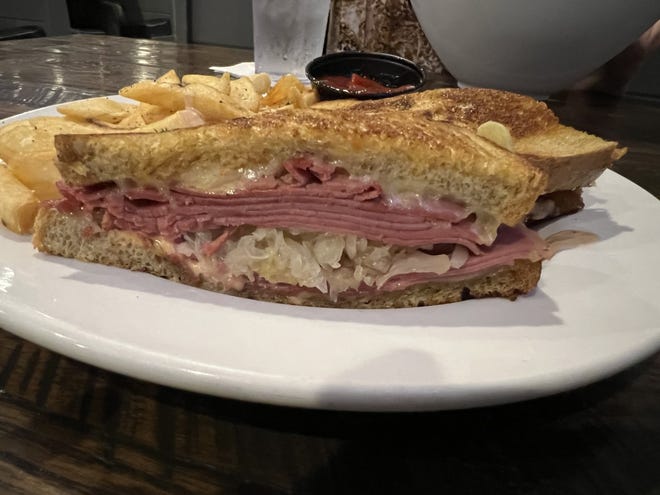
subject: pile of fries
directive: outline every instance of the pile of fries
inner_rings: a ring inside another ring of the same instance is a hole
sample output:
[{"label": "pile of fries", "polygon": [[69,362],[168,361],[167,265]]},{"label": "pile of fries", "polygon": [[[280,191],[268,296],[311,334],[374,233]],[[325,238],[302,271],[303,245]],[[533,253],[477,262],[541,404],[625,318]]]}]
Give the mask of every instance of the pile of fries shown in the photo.
[{"label": "pile of fries", "polygon": [[122,102],[104,97],[94,98],[61,105],[57,109],[61,117],[38,117],[9,124],[0,128],[0,219],[5,226],[16,233],[30,233],[41,201],[60,197],[55,183],[61,178],[55,163],[54,136],[58,134],[136,132],[159,132],[248,116],[261,111],[271,111],[286,107],[306,108],[319,101],[316,92],[302,84],[295,76],[287,75],[281,78],[273,85],[268,73],[234,79],[227,73],[221,76],[190,74],[179,77],[173,69],[155,80],[144,80],[120,89],[118,94],[134,101]]}]

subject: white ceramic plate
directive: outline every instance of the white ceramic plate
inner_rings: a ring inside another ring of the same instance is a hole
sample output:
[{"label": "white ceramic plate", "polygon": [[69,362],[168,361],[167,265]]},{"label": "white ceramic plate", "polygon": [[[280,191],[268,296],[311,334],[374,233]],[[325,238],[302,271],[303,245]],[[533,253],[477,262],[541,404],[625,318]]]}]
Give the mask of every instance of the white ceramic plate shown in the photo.
[{"label": "white ceramic plate", "polygon": [[[660,221],[660,201],[634,184],[609,171],[586,194],[586,210],[543,228],[543,235],[568,228],[597,232],[602,241],[561,253],[545,264],[540,284],[533,293],[514,302],[496,299],[468,301],[444,306],[395,310],[342,310],[306,308],[258,302],[213,293],[165,281],[149,275],[34,253],[29,240],[0,228],[0,326],[42,346],[93,365],[157,383],[220,396],[274,404],[316,408],[383,411],[436,410],[497,404],[542,396],[588,384],[630,366],[660,349]],[[53,113],[50,108],[29,115]]]}]

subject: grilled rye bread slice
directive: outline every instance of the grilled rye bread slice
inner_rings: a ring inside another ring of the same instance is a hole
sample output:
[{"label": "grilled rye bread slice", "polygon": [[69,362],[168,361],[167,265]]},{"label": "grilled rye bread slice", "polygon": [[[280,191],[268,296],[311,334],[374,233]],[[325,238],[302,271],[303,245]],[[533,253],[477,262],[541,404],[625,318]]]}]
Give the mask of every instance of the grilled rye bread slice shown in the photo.
[{"label": "grilled rye bread slice", "polygon": [[425,91],[379,100],[364,101],[350,100],[322,101],[314,107],[327,110],[350,109],[359,113],[409,112],[421,118],[439,122],[448,122],[476,132],[480,125],[490,121],[500,122],[510,131],[512,150],[546,173],[548,178],[543,194],[559,191],[575,191],[574,200],[565,211],[573,211],[580,206],[580,188],[587,187],[626,152],[625,148],[620,148],[616,142],[604,140],[598,137],[561,124],[556,116],[544,103],[527,96],[504,91],[479,88],[445,88]]}]

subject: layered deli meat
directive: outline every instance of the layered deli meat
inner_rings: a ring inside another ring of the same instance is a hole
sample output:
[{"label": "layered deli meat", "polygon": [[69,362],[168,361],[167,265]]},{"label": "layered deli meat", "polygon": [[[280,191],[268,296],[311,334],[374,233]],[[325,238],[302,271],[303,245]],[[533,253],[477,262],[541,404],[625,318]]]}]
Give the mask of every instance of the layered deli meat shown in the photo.
[{"label": "layered deli meat", "polygon": [[521,225],[515,227],[499,226],[495,240],[481,228],[474,213],[451,200],[387,195],[377,182],[366,177],[350,177],[340,166],[304,154],[287,160],[274,175],[252,178],[233,191],[210,193],[171,187],[143,187],[128,182],[107,182],[81,187],[59,183],[63,198],[52,203],[59,211],[92,215],[99,229],[137,232],[156,243],[168,257],[183,265],[196,276],[210,278],[230,289],[240,290],[250,284],[282,290],[311,290],[329,294],[334,298],[346,291],[400,290],[415,284],[477,276],[520,259],[538,260],[544,257],[545,244],[536,233]]}]

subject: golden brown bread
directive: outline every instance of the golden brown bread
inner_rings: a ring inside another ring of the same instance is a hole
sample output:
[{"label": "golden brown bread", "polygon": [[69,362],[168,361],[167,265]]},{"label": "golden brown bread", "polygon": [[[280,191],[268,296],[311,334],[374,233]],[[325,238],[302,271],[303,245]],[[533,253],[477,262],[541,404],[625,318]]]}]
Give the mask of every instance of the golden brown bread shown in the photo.
[{"label": "golden brown bread", "polygon": [[[159,248],[157,243],[136,233],[116,230],[103,231],[88,216],[59,213],[56,209],[42,208],[38,215],[35,226],[34,246],[41,252],[138,271],[144,271],[164,278],[214,291],[222,292],[222,288],[208,279],[192,274],[173,261]],[[324,294],[304,298],[248,287],[241,292],[224,291],[229,294],[266,301],[317,306],[328,306],[350,308],[382,308],[411,307],[449,303],[472,298],[503,297],[512,299],[533,289],[540,278],[541,262],[518,261],[513,265],[502,267],[493,272],[462,281],[421,284],[404,290],[365,295],[340,297],[337,302],[331,302]]]},{"label": "golden brown bread", "polygon": [[321,102],[314,107],[325,110],[350,109],[358,113],[407,112],[432,121],[448,122],[475,131],[483,122],[498,121],[508,128],[513,139],[513,151],[528,159],[532,164],[547,173],[548,177],[545,193],[561,190],[571,190],[589,185],[607,168],[625,153],[625,149],[619,148],[616,142],[608,141],[560,124],[558,119],[546,104],[527,96],[498,90],[475,88],[444,88],[403,95],[387,99],[366,101],[342,100]]},{"label": "golden brown bread", "polygon": [[525,160],[476,135],[471,129],[445,122],[419,118],[408,112],[379,112],[368,115],[352,111],[295,110],[266,113],[199,128],[179,130],[157,134],[63,135],[55,138],[58,155],[58,167],[66,183],[80,185],[129,178],[140,184],[167,185],[212,192],[228,192],[248,170],[253,174],[270,174],[279,164],[297,154],[311,154],[338,165],[352,175],[368,177],[379,182],[387,194],[415,193],[423,197],[448,198],[458,201],[491,223],[514,225],[522,220],[546,185],[546,176]]}]

